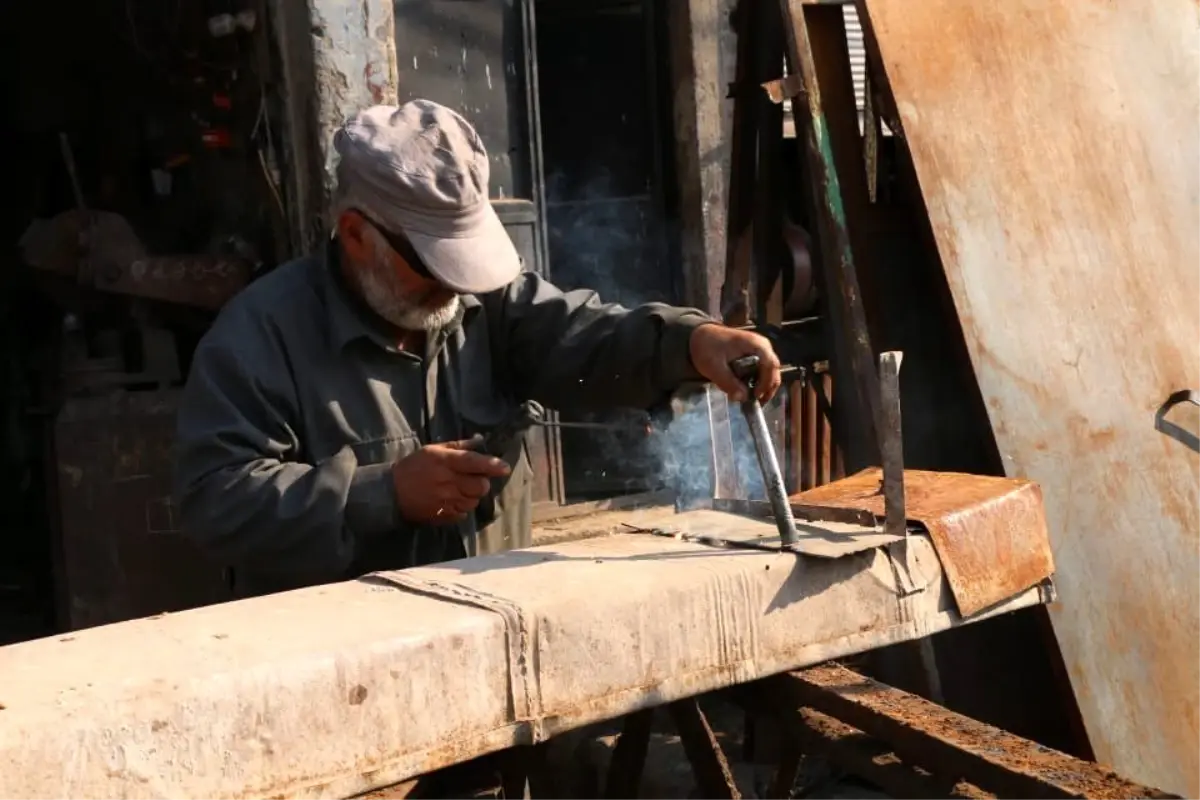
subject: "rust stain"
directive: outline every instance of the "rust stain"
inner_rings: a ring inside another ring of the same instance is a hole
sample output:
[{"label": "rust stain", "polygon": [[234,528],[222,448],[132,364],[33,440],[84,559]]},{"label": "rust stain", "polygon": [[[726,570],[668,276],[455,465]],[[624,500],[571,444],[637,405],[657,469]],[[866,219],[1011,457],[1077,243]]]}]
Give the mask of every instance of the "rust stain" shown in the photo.
[{"label": "rust stain", "polygon": [[1177,796],[1132,782],[1102,764],[1084,761],[961,715],[921,698],[875,681],[837,664],[826,664],[789,674],[788,693],[798,702],[841,719],[881,739],[917,761],[933,766],[945,764],[947,745],[952,751],[961,777],[1003,796],[1055,796],[1093,798],[1172,798]]},{"label": "rust stain", "polygon": [[[962,474],[905,470],[906,511],[909,519],[921,523],[929,532],[959,610],[965,618],[1028,589],[1053,574],[1054,568],[1040,486],[1028,480]],[[881,492],[882,470],[871,467],[853,476],[792,496],[794,502],[835,507],[865,509],[878,516],[884,515],[884,500]]]}]

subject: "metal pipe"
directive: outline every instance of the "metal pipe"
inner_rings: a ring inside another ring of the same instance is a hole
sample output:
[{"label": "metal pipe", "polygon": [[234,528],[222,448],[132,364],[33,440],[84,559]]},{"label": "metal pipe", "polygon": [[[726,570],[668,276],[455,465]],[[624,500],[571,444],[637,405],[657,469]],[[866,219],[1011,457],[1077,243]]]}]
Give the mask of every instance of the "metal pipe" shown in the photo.
[{"label": "metal pipe", "polygon": [[780,467],[761,405],[753,391],[760,361],[756,355],[736,359],[730,366],[737,378],[747,384],[749,391],[747,399],[740,405],[749,427],[764,480],[766,494],[771,505],[777,527],[784,545],[793,545],[797,538],[797,530]]}]

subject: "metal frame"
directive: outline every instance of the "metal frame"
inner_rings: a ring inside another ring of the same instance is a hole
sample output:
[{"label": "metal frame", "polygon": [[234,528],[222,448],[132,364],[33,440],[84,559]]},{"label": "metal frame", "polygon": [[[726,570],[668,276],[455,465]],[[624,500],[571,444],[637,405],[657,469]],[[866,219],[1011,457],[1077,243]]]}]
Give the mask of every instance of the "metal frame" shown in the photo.
[{"label": "metal frame", "polygon": [[[531,190],[536,218],[535,223],[536,272],[550,280],[547,212],[545,193],[539,97],[535,0],[518,0],[522,27],[522,43],[526,114],[527,141],[531,168]],[[530,437],[543,436],[550,487],[550,501],[536,505],[541,506],[562,505],[565,498],[565,479],[560,430],[552,426],[529,432]],[[552,422],[558,420],[558,412],[550,411],[547,419]]]},{"label": "metal frame", "polygon": [[[719,693],[720,698],[776,721],[784,735],[774,775],[765,798],[793,797],[803,757],[819,757],[896,797],[947,798],[1177,798],[1172,794],[1127,780],[1100,765],[1069,756],[947,710],[931,702],[873,680],[841,665],[825,664],[734,687]],[[665,705],[693,771],[700,797],[742,798],[729,761],[700,703],[693,698]],[[650,707],[626,716],[598,795],[607,798],[638,798],[657,712]],[[407,797],[416,781],[406,782],[358,796],[378,800]],[[537,786],[535,773],[527,773],[531,785]]]},{"label": "metal frame", "polygon": [[1177,796],[1124,779],[1103,766],[1066,755],[953,712],[927,700],[873,680],[843,666],[828,664],[778,676],[733,690],[740,702],[779,717],[799,740],[857,772],[865,772],[897,796],[943,797],[1078,798],[1164,798]]}]

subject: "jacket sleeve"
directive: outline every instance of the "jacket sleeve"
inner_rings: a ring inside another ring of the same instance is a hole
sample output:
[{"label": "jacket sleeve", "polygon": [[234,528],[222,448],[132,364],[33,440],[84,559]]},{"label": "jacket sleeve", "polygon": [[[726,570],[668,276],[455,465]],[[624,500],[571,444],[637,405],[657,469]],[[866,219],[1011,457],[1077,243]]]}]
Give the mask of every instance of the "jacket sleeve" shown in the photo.
[{"label": "jacket sleeve", "polygon": [[713,320],[698,310],[651,303],[632,308],[603,303],[595,292],[586,289],[564,292],[534,273],[526,272],[506,288],[485,299],[490,315],[499,320],[496,334],[503,343],[511,383],[523,395],[561,411],[585,411],[623,407],[646,408],[653,406],[683,383],[700,379],[689,356],[689,338],[694,329]]},{"label": "jacket sleeve", "polygon": [[395,530],[397,520],[394,489],[388,464],[359,466],[354,451],[347,447],[320,464],[306,464],[296,432],[299,409],[287,357],[260,322],[224,314],[197,348],[177,419],[175,494],[183,533],[224,563],[284,573],[314,583],[344,578],[361,540]]}]

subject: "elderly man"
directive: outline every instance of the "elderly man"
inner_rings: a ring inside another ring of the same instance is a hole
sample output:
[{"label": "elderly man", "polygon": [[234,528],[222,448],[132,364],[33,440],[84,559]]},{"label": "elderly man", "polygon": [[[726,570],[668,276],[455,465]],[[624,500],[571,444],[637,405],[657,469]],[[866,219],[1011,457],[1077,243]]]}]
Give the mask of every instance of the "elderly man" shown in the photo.
[{"label": "elderly man", "polygon": [[507,462],[469,450],[468,440],[495,427],[526,398],[560,410],[650,407],[686,381],[708,379],[736,398],[747,390],[727,368],[732,359],[753,353],[761,357],[760,395],[768,398],[780,384],[778,361],[766,339],[715,323],[699,311],[652,304],[630,309],[604,303],[591,291],[564,292],[521,266],[519,256],[488,201],[489,158],[478,135],[463,117],[433,102],[416,100],[399,107],[377,106],[358,114],[337,132],[334,143],[339,156],[335,235],[324,253],[286,264],[249,286],[226,307],[196,350],[178,419],[177,497],[183,531],[234,571],[235,590],[244,596],[351,578],[376,569],[394,569],[529,545],[531,468],[524,452]]}]

